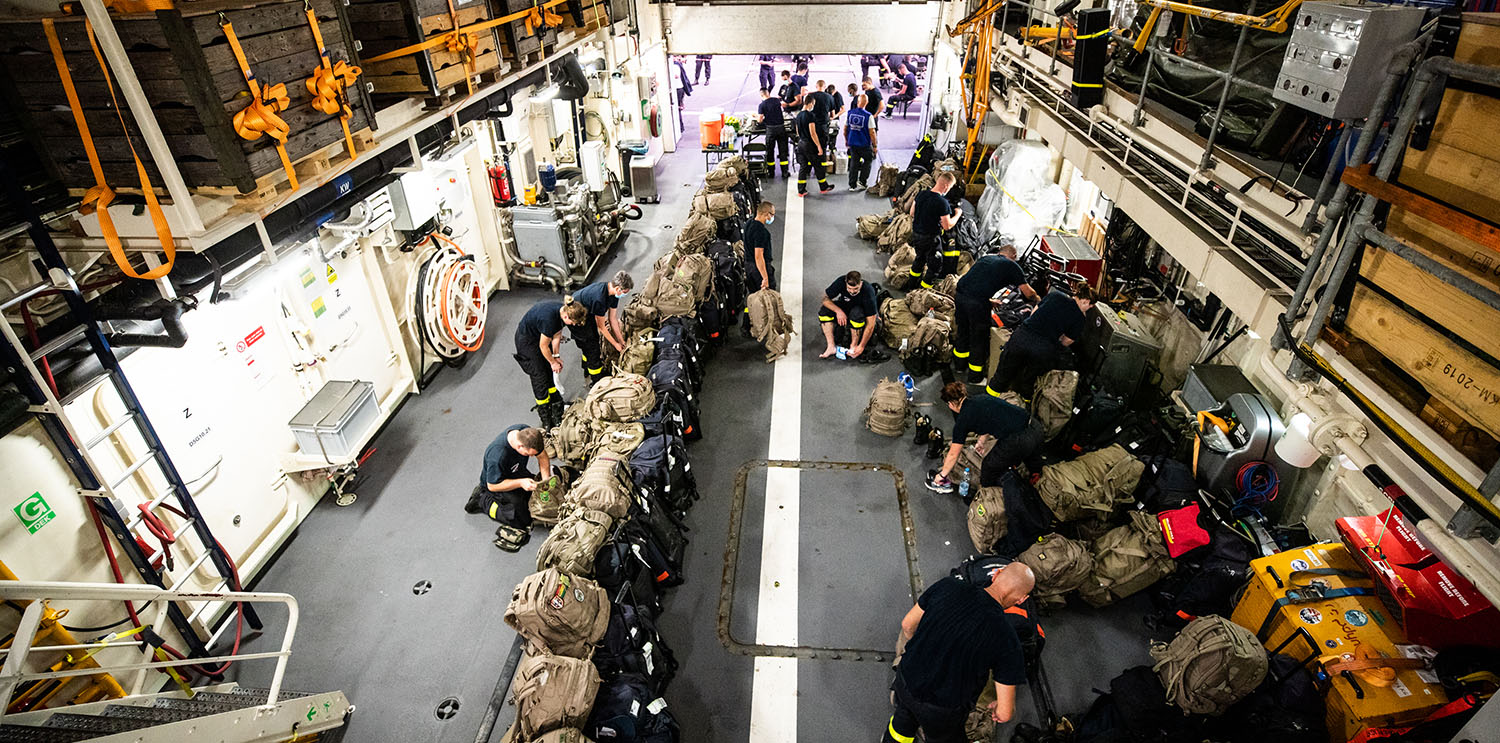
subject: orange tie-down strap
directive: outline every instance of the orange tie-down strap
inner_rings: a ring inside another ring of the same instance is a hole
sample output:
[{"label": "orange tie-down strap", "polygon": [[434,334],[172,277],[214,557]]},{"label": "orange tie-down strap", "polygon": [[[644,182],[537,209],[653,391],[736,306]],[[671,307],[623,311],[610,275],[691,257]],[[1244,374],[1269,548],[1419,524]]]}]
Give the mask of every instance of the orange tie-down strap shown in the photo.
[{"label": "orange tie-down strap", "polygon": [[126,276],[137,279],[152,280],[166,276],[172,269],[175,259],[175,241],[142,161],[135,149],[112,83],[112,79],[89,22],[84,19],[84,27],[111,96],[112,103],[133,156],[142,193],[165,259],[164,263],[143,273],[137,272],[130,263],[108,210],[115,193],[108,185],[75,87],[52,18],[43,18],[44,31],[73,116],[96,182],[85,194],[80,210],[83,214],[97,213],[100,227],[108,249],[117,266]]},{"label": "orange tie-down strap", "polygon": [[528,9],[444,32],[425,41],[362,60],[364,65],[393,59],[442,46],[448,45],[451,37],[460,34],[469,34],[490,29],[513,21],[525,21],[529,33],[535,33],[535,28],[561,22],[561,17],[548,11],[552,8],[562,4],[568,0],[547,0]]}]

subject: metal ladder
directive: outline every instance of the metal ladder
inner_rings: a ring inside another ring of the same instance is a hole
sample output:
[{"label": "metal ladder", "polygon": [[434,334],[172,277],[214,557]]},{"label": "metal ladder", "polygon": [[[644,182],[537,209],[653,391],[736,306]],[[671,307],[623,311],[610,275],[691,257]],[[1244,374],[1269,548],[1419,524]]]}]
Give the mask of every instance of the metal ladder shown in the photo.
[{"label": "metal ladder", "polygon": [[[174,542],[190,534],[196,538],[199,557],[177,574],[190,577],[206,561],[211,561],[221,580],[209,593],[240,590],[233,563],[213,535],[124,374],[115,355],[43,223],[35,213],[29,213],[29,234],[49,277],[0,303],[0,312],[54,288],[59,291],[78,327],[29,352],[6,320],[0,319],[0,330],[5,342],[0,345],[0,361],[28,402],[30,412],[36,416],[79,483],[79,495],[89,499],[144,583],[163,588],[175,588],[169,571],[155,567],[166,555],[165,544],[148,554],[135,539],[135,530],[160,507],[171,506],[184,514],[184,523],[171,535]],[[37,368],[34,361],[76,342],[85,338],[126,410],[125,414],[91,438],[84,440],[67,418],[63,406]],[[91,453],[119,429],[132,424],[149,450],[111,480],[106,479]],[[114,491],[148,466],[156,468],[167,486],[161,495],[132,509]],[[179,602],[168,606],[170,621],[187,644],[191,656],[202,657],[210,652],[192,625],[214,603],[204,603],[189,616]],[[244,620],[255,631],[264,626],[252,607],[243,604]],[[0,166],[0,180],[10,180],[6,168]],[[18,200],[30,212],[30,202]]]}]

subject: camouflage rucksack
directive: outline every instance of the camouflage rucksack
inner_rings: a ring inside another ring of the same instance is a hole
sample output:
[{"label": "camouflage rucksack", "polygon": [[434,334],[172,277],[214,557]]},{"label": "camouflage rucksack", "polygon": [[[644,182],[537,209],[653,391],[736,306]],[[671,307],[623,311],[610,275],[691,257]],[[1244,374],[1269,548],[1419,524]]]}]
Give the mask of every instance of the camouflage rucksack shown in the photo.
[{"label": "camouflage rucksack", "polygon": [[591,419],[624,422],[636,421],[650,413],[655,408],[656,396],[651,383],[645,376],[631,374],[620,374],[602,378],[595,383],[584,398],[583,410]]},{"label": "camouflage rucksack", "polygon": [[920,318],[899,354],[904,366],[915,376],[924,377],[934,373],[943,364],[947,363],[950,350],[949,341],[949,323],[942,319],[934,316]]},{"label": "camouflage rucksack", "polygon": [[705,173],[704,182],[706,190],[711,193],[725,192],[739,183],[738,173],[732,168],[727,168],[722,165]]},{"label": "camouflage rucksack", "polygon": [[900,246],[909,243],[912,232],[913,217],[903,209],[894,216],[887,227],[880,235],[877,242],[877,251],[889,253],[896,251]]},{"label": "camouflage rucksack", "polygon": [[890,197],[900,177],[901,170],[893,165],[882,164],[877,172],[875,184],[867,190],[872,196],[881,197]]},{"label": "camouflage rucksack", "polygon": [[[1005,536],[1008,524],[1004,503],[1004,489],[1000,485],[990,487],[980,487],[969,506],[967,518],[968,532],[976,550],[982,554],[992,552],[997,542]],[[978,471],[974,470],[976,477]]]},{"label": "camouflage rucksack", "polygon": [[627,344],[618,361],[616,369],[620,372],[646,376],[655,360],[656,345],[654,340],[658,329],[648,327],[630,335]]},{"label": "camouflage rucksack", "polygon": [[888,261],[884,272],[887,287],[899,290],[905,290],[917,279],[910,274],[916,256],[914,248],[910,245],[903,242],[894,252]]},{"label": "camouflage rucksack", "polygon": [[554,467],[552,476],[528,495],[528,510],[534,522],[546,526],[554,525],[560,519],[568,483],[567,470],[560,467]]},{"label": "camouflage rucksack", "polygon": [[1056,463],[1042,468],[1041,477],[1036,485],[1039,495],[1059,522],[1065,523],[1091,517],[1108,517],[1117,508],[1134,502],[1133,494],[1145,464],[1116,443],[1105,449],[1085,454],[1071,461]]},{"label": "camouflage rucksack", "polygon": [[902,300],[888,296],[879,307],[879,321],[877,329],[886,345],[893,349],[899,349],[915,329],[918,318],[910,312]]},{"label": "camouflage rucksack", "polygon": [[660,323],[661,315],[654,305],[654,296],[660,280],[654,273],[644,287],[629,302],[622,313],[625,326],[625,332],[627,336],[635,335],[644,329],[656,327]]},{"label": "camouflage rucksack", "polygon": [[1017,561],[1027,565],[1033,572],[1036,583],[1031,595],[1042,603],[1058,606],[1065,604],[1064,595],[1080,587],[1090,580],[1093,570],[1092,556],[1085,545],[1052,532],[1044,536],[1017,557]]},{"label": "camouflage rucksack", "polygon": [[614,522],[608,514],[580,507],[570,507],[551,530],[548,537],[539,548],[536,565],[537,570],[555,568],[564,573],[584,577],[592,577],[596,554],[607,539]]},{"label": "camouflage rucksack", "polygon": [[786,313],[780,293],[770,288],[755,292],[748,297],[747,303],[751,326],[751,334],[754,339],[764,344],[767,350],[766,361],[770,362],[786,354],[792,336],[795,332],[793,318]]},{"label": "camouflage rucksack", "polygon": [[1067,370],[1050,370],[1037,379],[1031,407],[1032,418],[1041,425],[1044,441],[1050,441],[1057,435],[1071,418],[1075,394],[1079,376],[1077,371]]},{"label": "camouflage rucksack", "polygon": [[1134,510],[1129,513],[1129,522],[1111,530],[1095,541],[1092,547],[1093,571],[1091,580],[1079,589],[1079,596],[1095,607],[1107,605],[1146,588],[1175,570],[1176,565],[1168,553],[1157,517],[1142,510]]},{"label": "camouflage rucksack", "polygon": [[922,316],[930,312],[941,317],[946,320],[951,321],[955,310],[955,302],[952,297],[941,293],[933,289],[918,288],[908,293],[905,298],[908,309],[917,316]]},{"label": "camouflage rucksack", "polygon": [[1218,716],[1259,687],[1268,673],[1268,654],[1254,633],[1220,616],[1210,615],[1196,618],[1187,624],[1170,643],[1153,643],[1149,653],[1157,661],[1153,668],[1166,691],[1166,698],[1186,713]]},{"label": "camouflage rucksack", "polygon": [[675,251],[685,253],[693,253],[702,252],[703,248],[716,232],[717,226],[715,220],[705,214],[692,213],[681,227],[673,247]]},{"label": "camouflage rucksack", "polygon": [[[544,653],[525,656],[517,667],[511,686],[512,698],[517,708],[517,724],[521,740],[534,741],[544,734],[562,728],[579,728],[587,722],[600,686],[600,678],[596,667],[589,660]],[[569,737],[541,739],[564,741]]]},{"label": "camouflage rucksack", "polygon": [[711,192],[706,189],[700,191],[693,199],[691,208],[692,212],[706,214],[711,218],[717,220],[735,216],[737,209],[732,195],[727,192]]},{"label": "camouflage rucksack", "polygon": [[638,448],[645,438],[644,426],[638,422],[625,423],[601,420],[592,422],[592,436],[585,449],[587,460],[603,454],[612,454],[625,459]]},{"label": "camouflage rucksack", "polygon": [[628,513],[633,502],[634,488],[623,459],[614,455],[606,454],[595,457],[568,491],[566,497],[567,503],[603,512],[616,519],[624,519]]},{"label": "camouflage rucksack", "polygon": [[909,213],[918,193],[932,189],[936,181],[932,174],[924,174],[911,184],[900,196],[895,205],[898,210],[903,213]]},{"label": "camouflage rucksack", "polygon": [[898,437],[904,434],[907,425],[909,406],[904,386],[889,379],[883,379],[875,386],[864,413],[866,429],[883,436]]},{"label": "camouflage rucksack", "polygon": [[547,733],[535,739],[530,743],[596,743],[575,728],[561,728]]},{"label": "camouflage rucksack", "polygon": [[592,424],[592,417],[585,408],[584,400],[580,399],[568,405],[564,412],[559,425],[547,433],[546,446],[549,457],[564,462],[575,464],[581,464],[586,457],[588,444],[593,439]]},{"label": "camouflage rucksack", "polygon": [[866,240],[876,240],[887,226],[887,216],[873,215],[863,215],[856,218],[856,231],[859,238]]},{"label": "camouflage rucksack", "polygon": [[591,580],[566,574],[554,569],[547,569],[528,576],[517,585],[504,615],[504,621],[526,639],[531,650],[576,658],[589,658],[595,644],[602,638],[608,623],[610,607],[608,593]]}]

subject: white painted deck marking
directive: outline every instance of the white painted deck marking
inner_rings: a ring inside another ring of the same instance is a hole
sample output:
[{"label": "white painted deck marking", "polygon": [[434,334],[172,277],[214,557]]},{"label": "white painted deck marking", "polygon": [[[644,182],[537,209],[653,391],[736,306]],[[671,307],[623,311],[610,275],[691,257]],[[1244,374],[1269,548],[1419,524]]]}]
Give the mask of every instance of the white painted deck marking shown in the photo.
[{"label": "white painted deck marking", "polygon": [[[798,645],[798,602],[800,473],[797,469],[772,467],[767,471],[756,632],[756,641],[763,644]],[[797,739],[797,661],[793,658],[756,657],[754,664],[749,739],[751,743],[795,743]],[[800,459],[802,338],[793,337],[786,356],[775,362],[768,459]],[[786,206],[781,215],[785,222],[779,283],[786,311],[800,327],[802,317],[803,220],[805,203],[788,181]]]}]

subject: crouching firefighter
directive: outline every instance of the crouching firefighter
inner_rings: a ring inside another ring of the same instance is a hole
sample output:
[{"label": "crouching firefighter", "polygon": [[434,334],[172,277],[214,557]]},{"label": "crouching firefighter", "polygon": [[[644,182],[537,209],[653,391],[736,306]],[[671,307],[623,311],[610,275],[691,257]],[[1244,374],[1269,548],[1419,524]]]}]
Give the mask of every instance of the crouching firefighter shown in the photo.
[{"label": "crouching firefighter", "polygon": [[905,643],[892,690],[895,709],[882,739],[886,743],[914,743],[920,729],[926,743],[961,743],[968,740],[965,734],[965,720],[991,679],[996,699],[987,706],[994,722],[1007,722],[1015,715],[1016,687],[1027,682],[1026,653],[1006,610],[1025,602],[1036,581],[1029,567],[1017,562],[993,569],[989,585],[981,587],[954,575],[943,579],[930,586],[901,621],[901,638]]},{"label": "crouching firefighter", "polygon": [[[466,513],[483,513],[500,524],[496,531],[495,545],[505,551],[514,552],[529,541],[532,521],[528,506],[529,494],[553,477],[550,462],[545,450],[543,432],[537,428],[519,424],[507,428],[485,449],[481,477],[465,506]],[[540,478],[526,466],[533,456],[537,461]]]},{"label": "crouching firefighter", "polygon": [[530,380],[539,417],[544,428],[550,429],[560,425],[564,404],[556,386],[554,375],[562,372],[563,364],[559,354],[564,326],[580,326],[587,320],[588,311],[583,305],[569,297],[563,302],[545,300],[537,303],[525,313],[518,325],[515,335],[515,358]]}]

